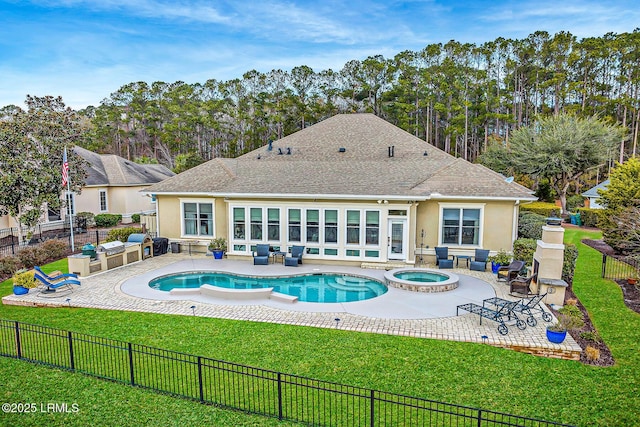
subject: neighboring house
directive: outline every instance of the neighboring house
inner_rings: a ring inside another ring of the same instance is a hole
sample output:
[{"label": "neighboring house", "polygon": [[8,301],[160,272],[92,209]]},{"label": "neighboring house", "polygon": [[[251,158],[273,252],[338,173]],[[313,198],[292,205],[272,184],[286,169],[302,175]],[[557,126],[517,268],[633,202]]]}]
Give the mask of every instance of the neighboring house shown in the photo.
[{"label": "neighboring house", "polygon": [[537,200],[528,189],[482,166],[451,156],[372,114],[338,115],[234,159],[215,159],[149,187],[145,192],[157,198],[158,234],[173,240],[190,240],[204,245],[213,237],[228,238],[228,256],[250,256],[257,243],[267,243],[280,250],[288,250],[294,245],[305,245],[304,259],[350,263],[398,261],[413,263],[423,247],[425,255],[432,255],[434,246],[448,246],[452,253],[472,255],[475,248],[510,249],[517,235],[517,221],[520,202]]},{"label": "neighboring house", "polygon": [[175,174],[164,166],[157,164],[139,164],[111,154],[98,154],[77,146],[72,150],[89,164],[88,174],[80,194],[72,194],[70,200],[67,194],[68,200],[74,214],[81,212],[121,214],[124,222],[131,222],[131,214],[155,212],[155,200],[140,191]]},{"label": "neighboring house", "polygon": [[604,207],[598,203],[601,197],[597,190],[604,190],[608,185],[610,181],[606,180],[601,183],[581,194],[583,197],[587,198],[588,202],[588,208],[595,209],[603,209]]}]

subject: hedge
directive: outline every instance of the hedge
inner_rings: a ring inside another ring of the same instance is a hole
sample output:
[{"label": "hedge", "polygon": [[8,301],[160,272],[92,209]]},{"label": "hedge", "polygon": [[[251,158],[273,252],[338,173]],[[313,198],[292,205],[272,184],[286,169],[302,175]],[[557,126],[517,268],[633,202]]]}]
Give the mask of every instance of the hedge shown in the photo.
[{"label": "hedge", "polygon": [[120,228],[110,230],[105,239],[106,242],[117,241],[126,242],[131,234],[138,233],[143,233],[142,228],[130,227],[126,227]]},{"label": "hedge", "polygon": [[530,211],[523,211],[519,213],[518,226],[518,237],[520,238],[541,239],[542,235],[542,228],[546,223],[546,217]]},{"label": "hedge", "polygon": [[532,238],[520,238],[515,241],[513,245],[514,259],[524,261],[528,267],[533,264],[533,258],[537,245],[537,240]]},{"label": "hedge", "polygon": [[541,215],[546,218],[549,217],[560,217],[560,207],[553,203],[541,202],[531,202],[533,203],[521,204],[520,207],[520,211],[526,211],[535,213]]},{"label": "hedge", "polygon": [[117,225],[122,219],[122,215],[116,214],[97,214],[94,219],[97,227],[113,227]]},{"label": "hedge", "polygon": [[607,211],[604,209],[599,209],[581,208],[577,210],[580,215],[581,222],[583,226],[588,227],[598,228],[601,220],[606,214]]}]

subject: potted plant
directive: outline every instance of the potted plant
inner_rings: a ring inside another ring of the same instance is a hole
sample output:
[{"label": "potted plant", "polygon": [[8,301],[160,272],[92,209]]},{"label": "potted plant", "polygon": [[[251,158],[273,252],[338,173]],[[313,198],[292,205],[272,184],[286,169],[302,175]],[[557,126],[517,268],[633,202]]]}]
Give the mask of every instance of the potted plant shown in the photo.
[{"label": "potted plant", "polygon": [[508,265],[511,261],[511,256],[505,250],[500,250],[494,255],[488,257],[487,259],[491,262],[492,266],[492,273],[497,274],[499,267]]},{"label": "potted plant", "polygon": [[638,280],[638,278],[634,276],[629,276],[627,280],[628,284],[632,285],[636,285]]},{"label": "potted plant", "polygon": [[222,237],[212,239],[207,248],[213,253],[214,259],[222,259],[225,251],[227,250],[227,244],[226,239]]},{"label": "potted plant", "polygon": [[555,323],[548,326],[546,331],[547,339],[553,343],[562,343],[566,337],[567,331],[581,327],[584,325],[584,321],[579,317],[574,314],[568,314],[561,312],[557,316],[558,321]]},{"label": "potted plant", "polygon": [[37,284],[33,270],[29,271],[22,269],[15,272],[13,278],[13,288],[14,294],[19,295],[23,295],[29,292],[29,289],[37,287]]}]

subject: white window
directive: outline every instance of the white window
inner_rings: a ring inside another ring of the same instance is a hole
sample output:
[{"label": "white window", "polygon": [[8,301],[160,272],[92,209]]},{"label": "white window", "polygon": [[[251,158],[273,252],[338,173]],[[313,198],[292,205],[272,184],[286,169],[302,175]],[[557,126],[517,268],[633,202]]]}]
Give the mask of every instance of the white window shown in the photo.
[{"label": "white window", "polygon": [[213,236],[213,203],[207,203],[185,202],[183,205],[183,218],[184,234],[191,236]]},{"label": "white window", "polygon": [[288,209],[288,242],[301,242],[301,236],[302,238],[301,229],[301,209]]},{"label": "white window", "polygon": [[245,211],[245,207],[233,207],[234,228],[233,237],[238,240],[246,240],[246,228]]},{"label": "white window", "polygon": [[66,215],[74,215],[76,214],[75,209],[75,194],[70,192],[66,192],[65,194],[66,206]]},{"label": "white window", "polygon": [[338,210],[324,210],[324,243],[337,243],[338,229]]},{"label": "white window", "polygon": [[359,245],[361,240],[360,231],[361,217],[361,211],[357,210],[346,210],[346,244]]},{"label": "white window", "polygon": [[262,241],[263,236],[262,231],[263,231],[262,214],[262,208],[250,208],[250,224],[251,228],[250,239],[253,240]]},{"label": "white window", "polygon": [[100,189],[99,194],[100,211],[104,212],[108,211],[107,198],[107,194],[106,190],[101,190]]},{"label": "white window", "polygon": [[379,245],[380,225],[380,211],[366,211],[366,238],[365,245]]},{"label": "white window", "polygon": [[456,245],[467,245],[478,246],[480,241],[480,234],[481,208],[460,208],[446,207],[442,209],[442,217],[441,242],[444,246],[445,244]]},{"label": "white window", "polygon": [[277,208],[267,208],[267,233],[269,241],[280,241],[280,210]]}]

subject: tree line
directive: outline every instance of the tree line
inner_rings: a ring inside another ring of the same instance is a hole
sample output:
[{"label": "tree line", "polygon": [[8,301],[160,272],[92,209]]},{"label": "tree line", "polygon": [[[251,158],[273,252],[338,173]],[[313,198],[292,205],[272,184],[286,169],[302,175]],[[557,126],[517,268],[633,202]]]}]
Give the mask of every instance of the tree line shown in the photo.
[{"label": "tree line", "polygon": [[216,157],[235,157],[338,113],[371,112],[451,154],[473,161],[494,143],[508,146],[513,132],[534,122],[537,118],[567,113],[583,117],[597,116],[601,120],[622,124],[627,133],[610,155],[610,159],[621,161],[636,154],[640,121],[640,28],[632,32],[579,39],[567,32],[550,33],[538,31],[523,39],[498,39],[479,45],[454,41],[432,44],[419,51],[403,51],[389,59],[379,55],[347,62],[342,69],[315,71],[304,64],[289,71],[275,70],[268,72],[248,71],[241,78],[224,81],[212,79],[202,83],[133,82],[123,86],[96,106],[78,112],[85,120],[85,137],[78,144],[95,151],[113,153],[135,161],[158,161],[175,170]]}]

